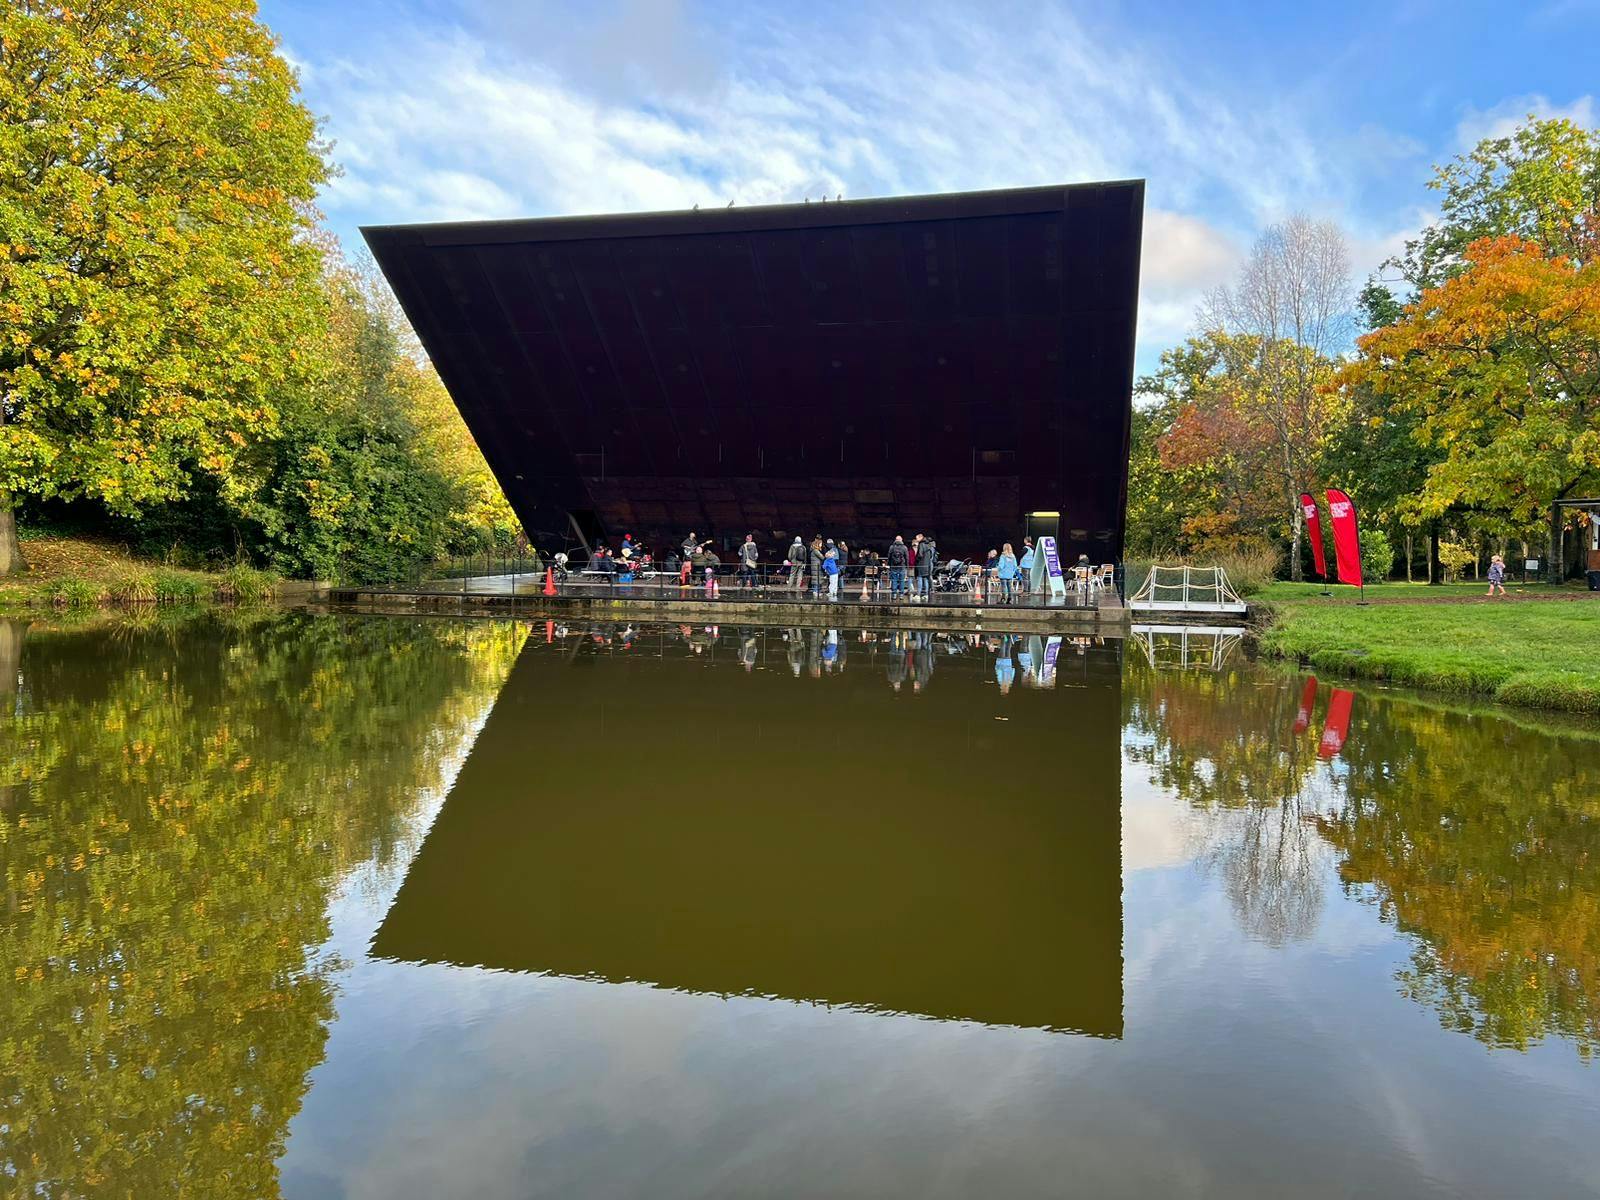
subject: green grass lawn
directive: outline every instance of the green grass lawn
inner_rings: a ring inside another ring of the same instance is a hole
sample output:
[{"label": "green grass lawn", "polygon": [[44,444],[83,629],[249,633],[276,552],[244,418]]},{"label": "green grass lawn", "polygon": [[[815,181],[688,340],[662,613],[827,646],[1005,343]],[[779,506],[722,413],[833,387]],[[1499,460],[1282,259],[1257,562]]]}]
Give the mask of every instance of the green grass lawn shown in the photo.
[{"label": "green grass lawn", "polygon": [[[1476,602],[1468,599],[1477,585],[1425,589],[1417,585],[1387,584],[1368,589],[1369,606],[1357,607],[1352,589],[1335,589],[1335,601],[1323,599],[1314,585],[1274,584],[1260,597],[1271,605],[1273,622],[1262,636],[1262,647],[1271,654],[1298,659],[1324,670],[1451,692],[1486,695],[1505,703],[1600,714],[1600,598],[1550,596],[1550,589],[1538,589],[1548,598]],[[1460,603],[1438,603],[1441,593],[1461,597]]]},{"label": "green grass lawn", "polygon": [[[1432,586],[1424,583],[1386,582],[1368,585],[1365,589],[1365,600],[1375,603],[1406,602],[1436,602],[1443,599],[1464,600],[1486,596],[1487,581],[1469,581]],[[1262,600],[1272,604],[1288,601],[1299,601],[1328,605],[1354,605],[1358,599],[1358,589],[1346,585],[1277,581],[1267,585],[1253,600]],[[1543,583],[1524,585],[1508,579],[1506,589],[1511,596],[1538,597],[1573,594],[1584,590],[1581,584],[1572,584],[1558,589]]]}]

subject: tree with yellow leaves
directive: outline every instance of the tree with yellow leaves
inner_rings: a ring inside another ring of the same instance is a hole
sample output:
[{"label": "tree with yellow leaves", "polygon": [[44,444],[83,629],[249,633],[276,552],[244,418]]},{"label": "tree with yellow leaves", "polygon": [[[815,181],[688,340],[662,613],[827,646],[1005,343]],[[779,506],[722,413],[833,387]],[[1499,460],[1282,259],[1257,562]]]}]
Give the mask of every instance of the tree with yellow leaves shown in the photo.
[{"label": "tree with yellow leaves", "polygon": [[300,346],[317,333],[319,252],[310,238],[315,191],[328,175],[313,116],[298,99],[295,76],[250,4],[232,0],[91,0],[79,6],[16,0],[0,8],[0,576],[23,566],[12,510],[15,496],[88,498],[123,516],[184,496],[198,479],[208,479],[224,497],[244,486],[237,477],[244,449],[274,432],[279,393],[300,371]]}]

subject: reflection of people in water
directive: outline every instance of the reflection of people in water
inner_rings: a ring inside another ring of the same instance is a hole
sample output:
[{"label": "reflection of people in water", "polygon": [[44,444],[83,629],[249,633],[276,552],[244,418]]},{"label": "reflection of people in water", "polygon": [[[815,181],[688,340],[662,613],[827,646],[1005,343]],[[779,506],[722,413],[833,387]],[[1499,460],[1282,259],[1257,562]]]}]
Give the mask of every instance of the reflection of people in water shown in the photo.
[{"label": "reflection of people in water", "polygon": [[914,650],[912,658],[912,683],[914,692],[921,692],[929,685],[933,671],[933,633],[922,631],[912,635]]},{"label": "reflection of people in water", "polygon": [[806,657],[808,674],[812,679],[821,678],[823,672],[822,651],[822,639],[818,630],[809,628],[804,631],[806,646]]},{"label": "reflection of people in water", "polygon": [[892,689],[898,693],[907,677],[909,653],[907,647],[908,635],[897,630],[888,637],[889,647],[887,658],[887,677]]},{"label": "reflection of people in water", "polygon": [[[1044,638],[1011,633],[941,632],[926,630],[877,631],[858,629],[792,627],[786,631],[755,627],[729,628],[728,653],[748,673],[767,660],[767,639],[782,638],[791,676],[818,679],[843,674],[852,643],[870,669],[882,664],[891,691],[900,692],[908,679],[914,695],[929,688],[938,656],[964,657],[975,652],[992,657],[993,678],[1004,696],[1020,682],[1025,687],[1054,687],[1055,665],[1045,665],[1057,642],[1084,650],[1103,641],[1090,637],[1051,638],[1052,648],[1047,655]],[[582,645],[607,648],[612,653],[663,653],[667,644],[684,646],[687,656],[715,663],[722,632],[718,625],[640,625],[597,623],[582,631],[573,631]]]},{"label": "reflection of people in water", "polygon": [[1009,693],[1015,680],[1016,667],[1012,657],[1012,640],[1009,636],[1003,639],[995,658],[995,671],[996,681],[1002,695]]},{"label": "reflection of people in water", "polygon": [[797,627],[789,630],[785,636],[787,657],[793,677],[797,678],[801,675],[804,662],[804,649],[803,630]]}]

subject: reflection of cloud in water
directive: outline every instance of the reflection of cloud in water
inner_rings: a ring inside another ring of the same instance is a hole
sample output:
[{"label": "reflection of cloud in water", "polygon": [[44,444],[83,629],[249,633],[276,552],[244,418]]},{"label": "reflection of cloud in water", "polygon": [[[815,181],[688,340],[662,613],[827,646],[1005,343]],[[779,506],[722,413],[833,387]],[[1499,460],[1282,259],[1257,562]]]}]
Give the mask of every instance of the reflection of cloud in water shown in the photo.
[{"label": "reflection of cloud in water", "polygon": [[1210,825],[1206,819],[1151,784],[1139,768],[1128,764],[1122,774],[1122,857],[1124,873],[1181,865],[1197,858],[1206,848]]}]

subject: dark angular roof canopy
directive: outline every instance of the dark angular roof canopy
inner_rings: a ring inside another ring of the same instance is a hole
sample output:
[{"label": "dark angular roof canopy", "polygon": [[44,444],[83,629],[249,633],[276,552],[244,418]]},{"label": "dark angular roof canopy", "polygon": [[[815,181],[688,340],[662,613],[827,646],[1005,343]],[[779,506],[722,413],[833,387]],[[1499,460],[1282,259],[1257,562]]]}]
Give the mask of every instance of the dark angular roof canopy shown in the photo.
[{"label": "dark angular roof canopy", "polygon": [[823,534],[879,544],[897,532],[932,531],[950,551],[971,554],[1020,535],[1022,513],[1059,510],[1063,552],[1121,555],[1143,194],[1142,180],[974,193],[684,212],[364,228],[371,249],[530,535],[545,546],[573,534],[679,541],[687,530],[726,537]]}]

